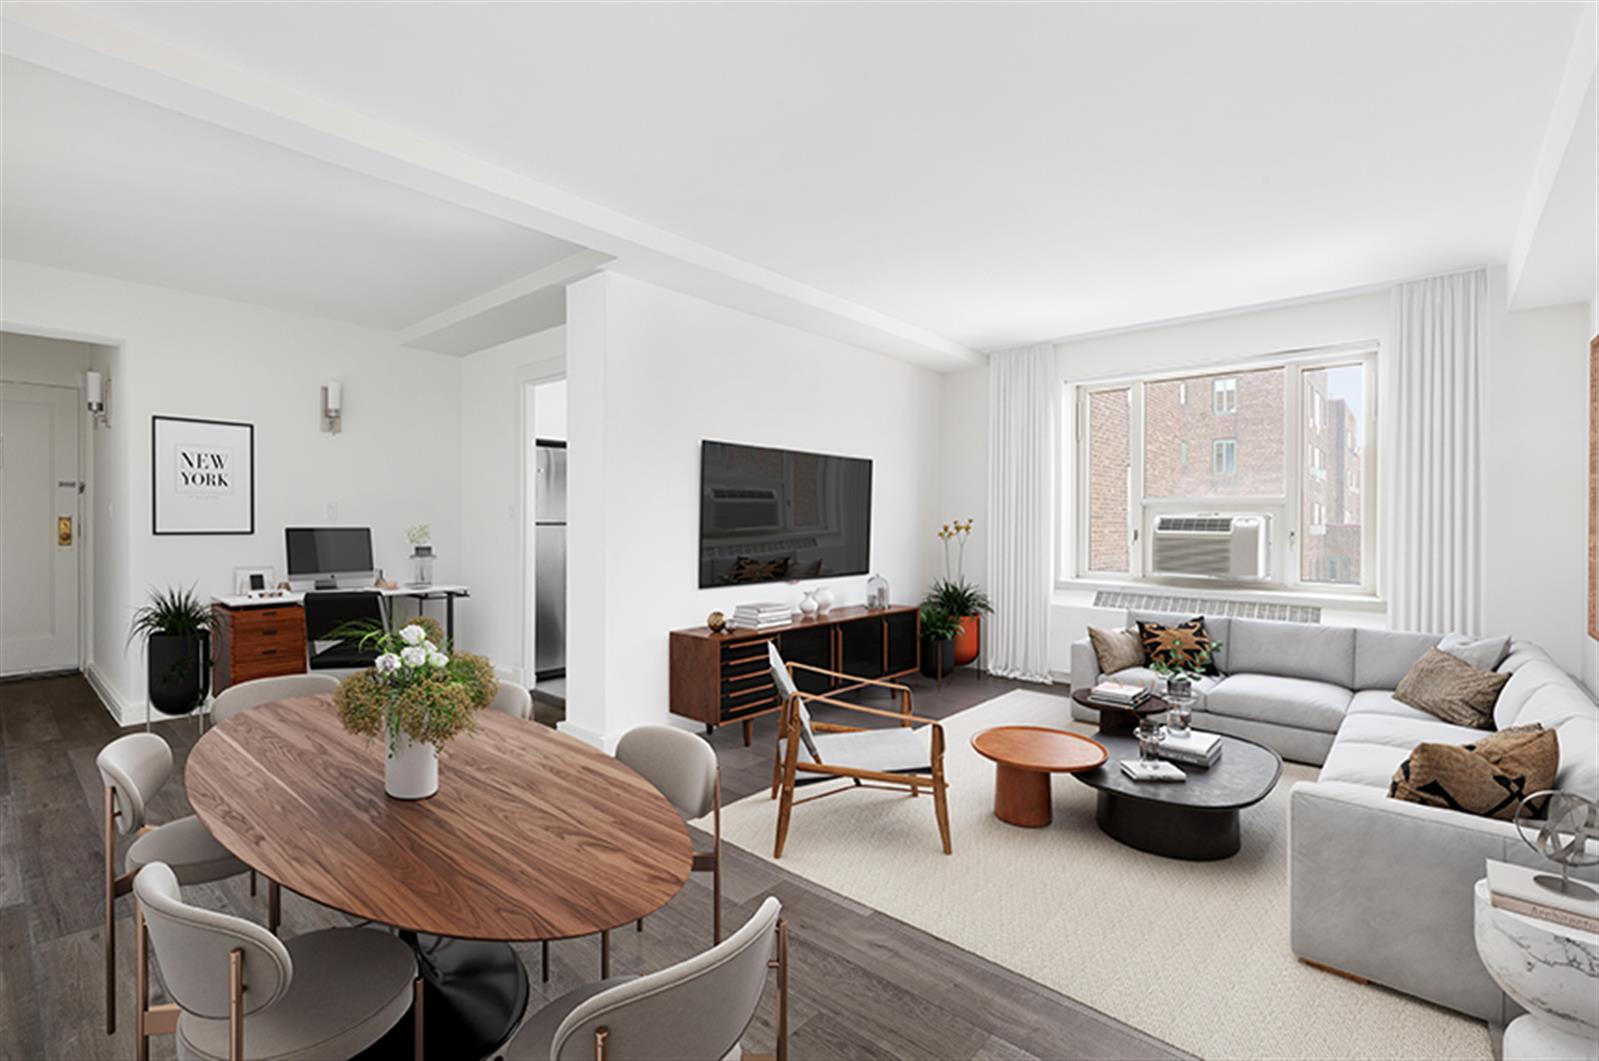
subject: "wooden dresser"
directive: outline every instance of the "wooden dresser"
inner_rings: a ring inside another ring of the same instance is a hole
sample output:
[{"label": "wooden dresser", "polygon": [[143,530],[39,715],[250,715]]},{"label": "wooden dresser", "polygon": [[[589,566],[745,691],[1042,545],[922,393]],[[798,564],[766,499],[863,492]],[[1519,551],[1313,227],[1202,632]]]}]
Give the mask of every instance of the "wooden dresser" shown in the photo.
[{"label": "wooden dresser", "polygon": [[212,694],[218,694],[232,684],[264,677],[302,673],[307,670],[306,628],[304,610],[300,603],[264,601],[259,605],[234,607],[213,601],[211,636],[212,666]]},{"label": "wooden dresser", "polygon": [[[750,744],[752,720],[782,707],[768,668],[767,642],[774,642],[785,661],[803,663],[864,678],[893,679],[915,672],[920,666],[919,608],[899,605],[874,610],[859,606],[832,608],[828,613],[764,631],[732,630],[718,634],[703,626],[674,631],[670,635],[670,711],[703,723],[708,730],[734,722],[744,723],[744,743]],[[801,671],[795,679],[801,690],[840,692],[859,687]]]}]

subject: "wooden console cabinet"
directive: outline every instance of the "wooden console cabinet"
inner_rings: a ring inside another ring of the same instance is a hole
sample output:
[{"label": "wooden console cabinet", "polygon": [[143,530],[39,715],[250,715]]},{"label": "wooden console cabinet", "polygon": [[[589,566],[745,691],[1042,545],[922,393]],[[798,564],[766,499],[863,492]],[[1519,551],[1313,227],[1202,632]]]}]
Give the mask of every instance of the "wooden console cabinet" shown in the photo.
[{"label": "wooden console cabinet", "polygon": [[[808,664],[864,678],[893,679],[913,673],[920,667],[919,609],[911,605],[872,610],[859,605],[832,609],[828,613],[764,631],[731,630],[718,634],[703,626],[670,633],[670,711],[705,724],[707,731],[734,722],[744,723],[744,744],[750,744],[753,719],[782,707],[768,668],[767,643],[774,642],[785,661]],[[800,672],[795,677],[800,689],[813,692],[846,692],[861,686]]]},{"label": "wooden console cabinet", "polygon": [[264,677],[304,673],[307,669],[306,624],[303,606],[298,603],[265,603],[259,606],[235,607],[213,602],[211,634],[212,668],[212,694],[217,695],[232,684]]}]

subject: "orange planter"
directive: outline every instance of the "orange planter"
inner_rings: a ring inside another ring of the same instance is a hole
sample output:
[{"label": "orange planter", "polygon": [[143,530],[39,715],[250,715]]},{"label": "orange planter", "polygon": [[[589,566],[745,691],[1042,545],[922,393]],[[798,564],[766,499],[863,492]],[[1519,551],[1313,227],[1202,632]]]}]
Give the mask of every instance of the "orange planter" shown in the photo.
[{"label": "orange planter", "polygon": [[975,614],[961,617],[962,633],[954,637],[954,661],[957,666],[962,666],[972,662],[979,656],[981,641],[980,632],[981,616]]}]

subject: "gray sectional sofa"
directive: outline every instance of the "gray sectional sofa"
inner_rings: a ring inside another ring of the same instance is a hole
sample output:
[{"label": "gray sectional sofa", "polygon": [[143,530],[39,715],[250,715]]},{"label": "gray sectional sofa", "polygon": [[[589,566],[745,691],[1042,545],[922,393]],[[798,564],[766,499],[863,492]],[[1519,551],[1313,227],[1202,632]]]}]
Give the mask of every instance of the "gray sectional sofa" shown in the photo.
[{"label": "gray sectional sofa", "polygon": [[[1207,616],[1211,637],[1224,643],[1215,660],[1223,674],[1199,682],[1195,727],[1251,739],[1275,749],[1287,759],[1322,765],[1317,781],[1296,783],[1290,797],[1291,942],[1295,955],[1490,1021],[1501,1022],[1518,1012],[1484,970],[1474,950],[1472,889],[1488,858],[1537,865],[1542,860],[1521,842],[1512,823],[1387,798],[1387,785],[1401,762],[1419,742],[1462,744],[1481,737],[1484,731],[1455,726],[1393,700],[1392,691],[1417,660],[1441,639],[1436,635]],[[1561,761],[1556,787],[1599,799],[1599,706],[1535,644],[1515,640],[1498,670],[1511,673],[1495,707],[1494,728],[1538,722],[1557,732]],[[1087,688],[1102,678],[1089,640],[1072,647],[1072,687]],[[1133,612],[1128,621],[1175,622],[1192,616]],[[1142,667],[1104,676],[1136,681],[1154,676]],[[1074,703],[1073,717],[1093,721],[1098,713]]]}]

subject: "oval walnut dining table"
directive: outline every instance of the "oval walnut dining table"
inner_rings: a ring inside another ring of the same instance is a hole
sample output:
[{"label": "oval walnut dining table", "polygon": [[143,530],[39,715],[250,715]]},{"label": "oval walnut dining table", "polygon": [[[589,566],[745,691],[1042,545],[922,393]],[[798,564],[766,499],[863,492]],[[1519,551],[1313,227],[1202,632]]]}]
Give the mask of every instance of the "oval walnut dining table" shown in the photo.
[{"label": "oval walnut dining table", "polygon": [[[340,724],[330,695],[269,702],[238,714],[209,731],[191,751],[184,774],[189,802],[210,833],[237,857],[284,888],[347,914],[397,928],[417,952],[424,981],[424,1021],[428,1057],[484,1056],[513,1031],[527,1006],[528,975],[509,943],[587,936],[627,924],[659,909],[683,888],[693,861],[686,825],[660,793],[629,767],[578,740],[535,723],[495,712],[481,712],[474,729],[452,740],[440,754],[439,791],[426,800],[402,801],[385,796],[383,743],[348,734]],[[396,1044],[410,1041],[407,1020],[394,1036]]]}]

